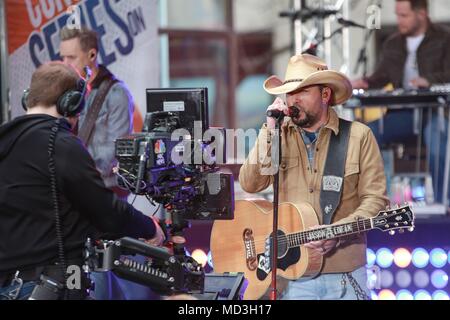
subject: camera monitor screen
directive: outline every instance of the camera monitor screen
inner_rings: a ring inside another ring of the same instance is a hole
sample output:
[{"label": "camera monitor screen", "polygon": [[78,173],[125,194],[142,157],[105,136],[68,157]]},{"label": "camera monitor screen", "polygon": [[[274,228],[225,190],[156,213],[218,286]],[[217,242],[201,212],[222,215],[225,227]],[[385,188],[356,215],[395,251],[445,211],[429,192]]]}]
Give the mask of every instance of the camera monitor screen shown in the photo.
[{"label": "camera monitor screen", "polygon": [[194,122],[197,121],[201,122],[202,128],[202,133],[209,128],[209,124],[208,117],[207,88],[157,88],[155,89],[146,89],[147,112],[171,112],[178,113],[180,118],[180,127],[188,130],[193,136]]}]

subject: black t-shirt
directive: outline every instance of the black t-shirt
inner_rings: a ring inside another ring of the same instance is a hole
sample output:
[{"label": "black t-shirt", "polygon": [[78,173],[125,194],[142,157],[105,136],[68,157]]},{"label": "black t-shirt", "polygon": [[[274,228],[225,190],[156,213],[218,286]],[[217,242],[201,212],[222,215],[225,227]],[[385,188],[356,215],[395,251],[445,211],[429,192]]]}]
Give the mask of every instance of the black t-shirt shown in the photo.
[{"label": "black t-shirt", "polygon": [[[55,125],[56,118],[43,114],[21,116],[0,128],[0,272],[9,271],[58,261],[58,254],[55,226],[55,216],[50,181],[48,148],[51,129]],[[60,212],[66,259],[81,259],[83,247],[88,236],[92,237],[100,232],[115,238],[124,236],[152,238],[155,232],[154,222],[127,203],[118,199],[104,184],[91,157],[78,138],[71,133],[69,123],[61,118],[61,124],[56,137],[54,157],[55,161]]]}]

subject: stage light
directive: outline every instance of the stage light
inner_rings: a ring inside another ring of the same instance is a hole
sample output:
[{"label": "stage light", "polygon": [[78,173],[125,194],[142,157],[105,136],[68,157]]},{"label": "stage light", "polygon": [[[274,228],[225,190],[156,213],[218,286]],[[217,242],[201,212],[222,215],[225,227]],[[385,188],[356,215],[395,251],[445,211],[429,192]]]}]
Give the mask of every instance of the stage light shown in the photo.
[{"label": "stage light", "polygon": [[399,287],[404,288],[405,288],[409,287],[412,281],[412,278],[410,272],[406,270],[400,270],[396,275],[396,283]]},{"label": "stage light", "polygon": [[371,300],[378,300],[378,296],[376,292],[372,290],[370,292],[370,296]]},{"label": "stage light", "polygon": [[378,295],[379,300],[396,300],[396,296],[395,295],[392,291],[387,289],[384,289],[380,291]]},{"label": "stage light", "polygon": [[411,258],[412,259],[410,251],[404,248],[398,248],[394,253],[394,263],[400,268],[405,268],[409,266],[411,262]]},{"label": "stage light", "polygon": [[379,268],[378,266],[374,266],[372,267],[367,269],[367,285],[369,289],[380,289],[381,285],[380,284],[380,273]]},{"label": "stage light", "polygon": [[207,256],[208,260],[207,261],[208,265],[212,268],[214,268],[213,266],[212,255],[211,251],[209,251]]},{"label": "stage light", "polygon": [[373,250],[368,248],[366,251],[367,263],[366,267],[369,268],[370,268],[374,265],[376,260],[376,256]]},{"label": "stage light", "polygon": [[430,281],[429,276],[427,272],[423,270],[419,270],[417,271],[416,271],[413,277],[414,283],[418,288],[423,288],[427,287]]},{"label": "stage light", "polygon": [[431,275],[431,282],[433,285],[435,287],[439,289],[445,288],[447,286],[448,282],[448,277],[447,273],[442,270],[435,270]]},{"label": "stage light", "polygon": [[390,250],[387,248],[379,248],[381,249],[377,250],[376,256],[377,256],[376,260],[378,265],[381,267],[385,268],[389,268],[392,265],[393,261],[393,256],[391,250]]},{"label": "stage light", "polygon": [[206,254],[203,250],[199,249],[195,249],[192,253],[192,258],[195,260],[204,267],[205,267],[206,264],[208,259]]},{"label": "stage light", "polygon": [[401,290],[399,290],[396,295],[397,300],[413,300],[414,298],[411,292],[407,290],[403,289]]},{"label": "stage light", "polygon": [[443,249],[439,248],[434,248],[430,253],[430,261],[433,266],[437,268],[441,268],[445,266],[447,263],[447,255]]},{"label": "stage light", "polygon": [[388,288],[392,286],[394,282],[394,278],[392,272],[387,270],[382,270],[384,271],[381,271],[380,279],[380,283],[382,288]]},{"label": "stage light", "polygon": [[427,251],[425,249],[421,248],[416,248],[412,253],[412,262],[415,267],[419,268],[423,268],[427,266],[429,261],[429,255]]},{"label": "stage light", "polygon": [[432,298],[434,300],[450,300],[449,296],[445,291],[441,290],[438,290],[433,293]]},{"label": "stage light", "polygon": [[417,300],[431,300],[431,295],[425,290],[421,289],[417,291],[416,292],[414,295],[414,299]]}]

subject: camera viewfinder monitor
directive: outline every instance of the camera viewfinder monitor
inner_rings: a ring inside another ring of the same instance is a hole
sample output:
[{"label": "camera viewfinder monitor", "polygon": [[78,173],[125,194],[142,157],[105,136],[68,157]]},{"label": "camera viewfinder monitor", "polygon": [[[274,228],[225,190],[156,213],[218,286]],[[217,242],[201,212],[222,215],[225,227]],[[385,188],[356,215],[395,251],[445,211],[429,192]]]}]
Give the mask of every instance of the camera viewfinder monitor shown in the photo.
[{"label": "camera viewfinder monitor", "polygon": [[180,117],[180,127],[188,130],[193,135],[195,121],[200,121],[202,125],[202,134],[209,128],[208,113],[208,103],[207,88],[148,88],[146,92],[147,112],[177,112]]}]

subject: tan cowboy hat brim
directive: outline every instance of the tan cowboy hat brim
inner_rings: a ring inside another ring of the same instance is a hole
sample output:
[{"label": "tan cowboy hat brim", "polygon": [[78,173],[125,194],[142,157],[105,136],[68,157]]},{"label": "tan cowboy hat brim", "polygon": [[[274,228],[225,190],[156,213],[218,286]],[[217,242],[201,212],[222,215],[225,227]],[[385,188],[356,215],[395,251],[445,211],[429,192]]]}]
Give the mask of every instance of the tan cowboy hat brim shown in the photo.
[{"label": "tan cowboy hat brim", "polygon": [[333,96],[332,105],[336,105],[341,104],[349,99],[352,94],[352,86],[348,78],[343,74],[339,72],[331,70],[321,70],[313,73],[301,81],[296,81],[284,83],[281,79],[276,76],[272,76],[265,80],[264,85],[264,89],[270,94],[276,95],[288,93],[299,89],[305,87],[313,85],[318,85],[320,84],[328,86],[333,90]]}]

